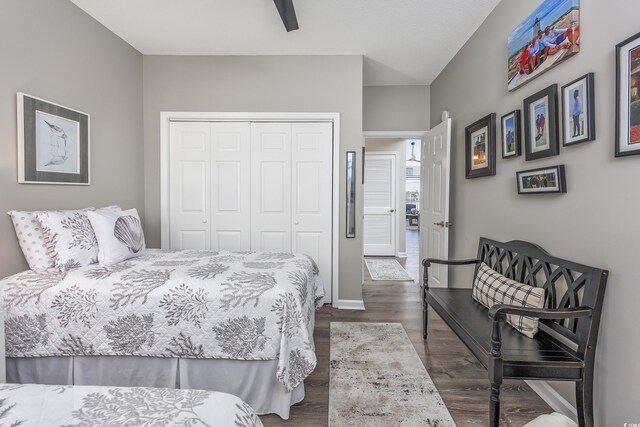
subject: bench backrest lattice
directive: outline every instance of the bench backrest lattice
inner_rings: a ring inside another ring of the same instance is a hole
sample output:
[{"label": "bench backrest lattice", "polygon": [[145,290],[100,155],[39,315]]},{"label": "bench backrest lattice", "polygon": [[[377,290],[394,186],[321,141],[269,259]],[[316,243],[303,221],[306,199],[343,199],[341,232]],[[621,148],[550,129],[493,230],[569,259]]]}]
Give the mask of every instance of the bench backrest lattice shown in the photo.
[{"label": "bench backrest lattice", "polygon": [[545,288],[546,294],[545,308],[558,309],[589,307],[594,310],[591,318],[585,318],[557,320],[539,320],[546,326],[567,339],[576,345],[578,357],[584,358],[588,349],[594,347],[597,334],[591,333],[598,330],[607,271],[554,257],[538,246],[525,241],[512,241],[504,243],[481,237],[478,249],[477,259],[508,278],[533,286]]}]

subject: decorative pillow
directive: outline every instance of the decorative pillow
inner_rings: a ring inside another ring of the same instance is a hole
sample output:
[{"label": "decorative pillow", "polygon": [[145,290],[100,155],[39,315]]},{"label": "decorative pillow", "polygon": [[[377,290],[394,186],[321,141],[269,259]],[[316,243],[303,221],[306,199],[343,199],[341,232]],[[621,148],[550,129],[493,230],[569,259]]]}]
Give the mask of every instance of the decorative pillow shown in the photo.
[{"label": "decorative pillow", "polygon": [[31,270],[39,272],[54,267],[54,262],[52,258],[48,253],[44,233],[41,225],[36,216],[36,212],[20,211],[13,210],[8,213],[12,220],[19,243],[26,260]]},{"label": "decorative pillow", "polygon": [[[531,286],[517,282],[504,276],[492,269],[484,263],[481,263],[475,278],[472,291],[472,295],[475,300],[487,307],[491,307],[497,304],[505,304],[530,308],[543,308],[545,299],[545,293],[544,289]],[[538,330],[538,318],[508,314],[506,317],[507,322],[513,326],[516,330],[530,338],[534,337]]]},{"label": "decorative pillow", "polygon": [[[53,258],[55,267],[66,270],[96,263],[98,255],[98,244],[93,230],[87,216],[87,212],[95,210],[95,208],[88,208],[80,210],[58,211],[43,211],[35,214],[42,225],[49,255]],[[97,212],[107,212],[120,211],[119,207],[114,205],[98,209]]]},{"label": "decorative pillow", "polygon": [[140,219],[136,209],[131,209],[126,211],[114,212],[87,212],[87,216],[96,235],[99,247],[98,258],[100,265],[111,265],[119,262],[142,254],[145,250],[145,241]]}]

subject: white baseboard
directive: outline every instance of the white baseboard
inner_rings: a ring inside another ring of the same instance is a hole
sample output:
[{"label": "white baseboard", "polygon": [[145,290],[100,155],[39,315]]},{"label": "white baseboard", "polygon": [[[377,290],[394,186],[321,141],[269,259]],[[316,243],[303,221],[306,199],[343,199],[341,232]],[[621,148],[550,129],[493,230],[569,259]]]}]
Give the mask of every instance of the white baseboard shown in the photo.
[{"label": "white baseboard", "polygon": [[405,252],[398,252],[397,255],[398,258],[407,258],[407,253]]},{"label": "white baseboard", "polygon": [[365,310],[365,308],[363,300],[338,300],[338,308],[341,309],[361,310]]},{"label": "white baseboard", "polygon": [[545,381],[539,381],[525,380],[525,383],[530,386],[532,390],[538,394],[553,410],[566,416],[577,422],[577,409],[572,405]]}]

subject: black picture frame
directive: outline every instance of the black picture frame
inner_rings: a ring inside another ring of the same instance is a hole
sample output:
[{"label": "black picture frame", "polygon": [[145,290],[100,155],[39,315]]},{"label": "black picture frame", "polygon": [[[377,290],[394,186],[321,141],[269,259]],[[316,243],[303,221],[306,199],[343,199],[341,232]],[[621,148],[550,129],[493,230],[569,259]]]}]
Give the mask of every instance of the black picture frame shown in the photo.
[{"label": "black picture frame", "polygon": [[347,151],[346,154],[346,238],[356,238],[356,228],[355,224],[356,218],[356,151]]},{"label": "black picture frame", "polygon": [[[556,83],[530,96],[523,101],[525,142],[525,160],[527,161],[559,155],[558,101],[557,99],[558,87]],[[543,120],[541,127],[538,123],[540,116]]]},{"label": "black picture frame", "polygon": [[465,128],[465,178],[469,179],[487,176],[492,176],[496,174],[496,113],[491,113],[470,125]]},{"label": "black picture frame", "polygon": [[519,195],[530,194],[563,194],[567,192],[565,172],[565,165],[556,165],[552,166],[539,168],[516,172],[516,179],[517,191]]},{"label": "black picture frame", "polygon": [[90,185],[90,118],[88,114],[22,93],[17,93],[18,175],[18,183],[26,184]]},{"label": "black picture frame", "polygon": [[615,131],[615,157],[622,157],[640,154],[640,32],[616,45],[616,104],[615,116],[616,120]]},{"label": "black picture frame", "polygon": [[[521,111],[518,109],[506,114],[501,117],[501,135],[502,157],[503,159],[514,158],[521,155]],[[509,145],[507,139],[509,130],[506,127],[506,121],[513,116],[513,126],[514,128],[512,136],[512,143],[514,146],[512,150],[509,150],[508,145]]]},{"label": "black picture frame", "polygon": [[[561,88],[562,106],[562,135],[564,147],[595,140],[596,135],[595,114],[595,91],[594,93],[595,82],[594,73],[590,72],[568,83]],[[582,114],[577,115],[578,119],[572,114],[574,110],[571,106],[572,98],[576,93],[580,94],[580,90],[583,97],[578,96],[581,102]],[[576,121],[577,123],[577,133],[576,130]]]}]

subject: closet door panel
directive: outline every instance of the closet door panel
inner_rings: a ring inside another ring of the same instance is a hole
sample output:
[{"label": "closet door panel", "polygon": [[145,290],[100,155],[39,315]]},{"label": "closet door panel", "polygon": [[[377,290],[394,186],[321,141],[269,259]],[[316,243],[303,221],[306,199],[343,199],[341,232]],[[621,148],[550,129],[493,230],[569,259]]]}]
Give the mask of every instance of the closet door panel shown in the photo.
[{"label": "closet door panel", "polygon": [[212,213],[211,218],[211,248],[215,250],[248,251],[251,247],[250,222],[251,218],[250,203],[251,148],[250,139],[250,122],[226,122],[224,123],[211,123],[211,209]]},{"label": "closet door panel", "polygon": [[251,250],[258,251],[266,251],[287,252],[291,250],[291,123],[251,123]]},{"label": "closet door panel", "polygon": [[331,302],[332,242],[332,178],[333,129],[331,123],[293,123],[292,128],[292,235],[292,251],[308,255],[314,259],[318,266],[325,288],[325,302]]},{"label": "closet door panel", "polygon": [[209,124],[205,123],[171,122],[170,127],[170,186],[169,191],[171,228],[170,245],[172,249],[210,249],[210,197],[209,193],[210,185],[210,131]]}]

